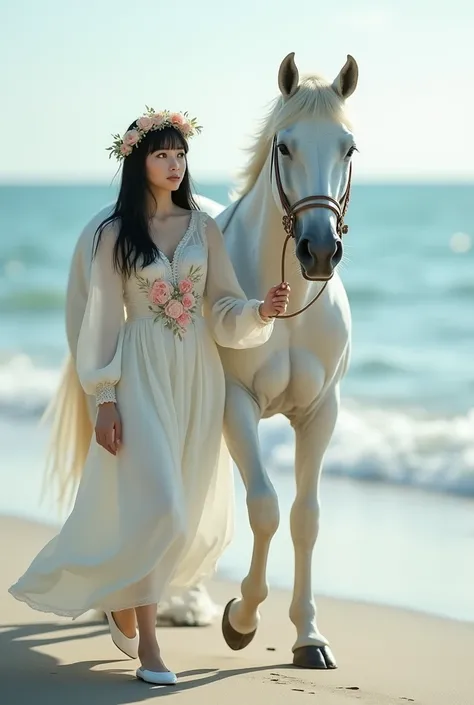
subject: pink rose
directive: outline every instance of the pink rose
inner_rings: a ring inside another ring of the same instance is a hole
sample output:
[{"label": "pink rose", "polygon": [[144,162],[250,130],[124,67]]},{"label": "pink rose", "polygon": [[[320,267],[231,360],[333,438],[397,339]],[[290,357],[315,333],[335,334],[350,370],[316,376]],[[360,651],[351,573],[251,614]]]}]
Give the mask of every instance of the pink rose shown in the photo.
[{"label": "pink rose", "polygon": [[128,146],[134,146],[139,140],[140,136],[138,131],[134,129],[133,129],[126,132],[123,137],[123,143]]},{"label": "pink rose", "polygon": [[182,114],[178,113],[172,113],[169,118],[172,124],[179,125],[179,126],[183,125],[186,121],[186,120]]},{"label": "pink rose", "polygon": [[188,136],[190,133],[192,129],[190,124],[188,122],[184,122],[180,127],[180,129],[184,136]]},{"label": "pink rose", "polygon": [[155,280],[150,290],[149,295],[149,300],[154,304],[160,304],[162,305],[168,302],[171,296],[171,288],[169,284],[165,281],[161,280]]},{"label": "pink rose", "polygon": [[165,308],[165,313],[168,317],[176,320],[180,318],[180,317],[184,312],[183,306],[180,302],[175,300],[170,300],[167,304]]},{"label": "pink rose", "polygon": [[178,287],[179,285],[179,292],[183,294],[191,292],[193,289],[193,282],[188,278],[187,278],[180,281]]},{"label": "pink rose", "polygon": [[137,125],[140,130],[147,131],[154,125],[152,117],[144,116],[137,120]]},{"label": "pink rose", "polygon": [[161,113],[154,113],[151,117],[154,126],[159,126],[163,124],[164,120],[164,115]]},{"label": "pink rose", "polygon": [[132,148],[125,144],[122,144],[120,148],[120,152],[123,156],[127,156],[131,154],[132,150]]},{"label": "pink rose", "polygon": [[177,320],[177,322],[180,326],[184,328],[188,326],[191,322],[191,318],[190,314],[185,311],[181,314]]},{"label": "pink rose", "polygon": [[182,302],[184,309],[188,310],[188,309],[192,308],[195,302],[195,297],[190,293],[185,293],[182,298]]}]

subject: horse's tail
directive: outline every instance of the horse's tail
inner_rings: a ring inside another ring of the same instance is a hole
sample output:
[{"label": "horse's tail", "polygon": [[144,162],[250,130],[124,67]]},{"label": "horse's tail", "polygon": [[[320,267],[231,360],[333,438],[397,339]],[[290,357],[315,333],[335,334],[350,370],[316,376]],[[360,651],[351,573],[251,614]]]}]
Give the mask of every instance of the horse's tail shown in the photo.
[{"label": "horse's tail", "polygon": [[60,506],[64,506],[64,500],[71,501],[75,489],[80,480],[92,437],[93,425],[88,407],[87,397],[80,383],[72,356],[69,354],[63,369],[58,390],[45,411],[42,422],[52,420],[52,427],[46,461],[46,468],[43,489],[49,484],[56,482],[59,490],[58,502]]}]

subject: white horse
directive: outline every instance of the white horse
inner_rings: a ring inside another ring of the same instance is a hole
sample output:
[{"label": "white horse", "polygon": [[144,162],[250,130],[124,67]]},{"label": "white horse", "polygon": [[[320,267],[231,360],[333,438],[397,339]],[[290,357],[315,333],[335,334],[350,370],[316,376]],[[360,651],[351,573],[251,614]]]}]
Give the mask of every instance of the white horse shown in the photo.
[{"label": "white horse", "polygon": [[[279,524],[278,499],[262,458],[257,431],[259,420],[279,413],[287,417],[294,428],[296,448],[295,467],[296,495],[291,512],[291,531],[295,563],[293,592],[289,615],[298,632],[293,648],[293,664],[308,668],[335,668],[335,661],[326,639],[318,629],[312,585],[312,555],[318,532],[320,510],[319,485],[323,458],[335,427],[339,403],[339,385],[349,363],[351,318],[345,289],[335,269],[342,257],[342,236],[348,230],[343,221],[349,198],[352,155],[356,148],[344,102],[354,92],[358,78],[358,64],[350,57],[333,83],[314,75],[300,82],[293,53],[284,58],[278,74],[280,93],[252,148],[240,198],[217,217],[239,281],[247,296],[260,298],[273,282],[285,278],[290,281],[292,312],[303,309],[300,315],[277,321],[270,341],[260,348],[239,351],[220,349],[227,382],[224,438],[245,484],[249,519],[254,538],[250,569],[241,586],[241,597],[228,602],[221,625],[225,640],[232,650],[242,649],[252,640],[259,622],[258,606],[267,598],[266,568],[269,546]],[[295,245],[284,259],[289,276],[282,273],[282,254],[291,235]]]}]

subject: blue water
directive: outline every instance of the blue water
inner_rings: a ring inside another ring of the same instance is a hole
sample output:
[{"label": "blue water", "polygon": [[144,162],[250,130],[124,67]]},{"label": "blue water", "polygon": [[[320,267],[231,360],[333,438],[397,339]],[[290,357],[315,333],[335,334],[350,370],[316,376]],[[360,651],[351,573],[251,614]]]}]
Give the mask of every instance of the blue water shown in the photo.
[{"label": "blue water", "polygon": [[[340,269],[349,295],[353,317],[353,354],[351,367],[343,386],[343,409],[327,459],[326,472],[406,484],[474,496],[474,366],[471,361],[474,348],[474,227],[471,213],[474,185],[355,185],[347,218],[351,229],[346,241],[346,258]],[[0,188],[0,415],[39,414],[51,393],[66,349],[63,318],[64,293],[71,254],[79,233],[91,215],[115,197],[115,186],[4,186]],[[272,461],[281,467],[291,467],[291,433],[277,431],[272,449]],[[197,184],[197,192],[227,204],[228,184]]]},{"label": "blue water", "polygon": [[[350,227],[341,274],[348,292],[353,316],[353,353],[351,367],[342,389],[342,406],[334,437],[326,457],[323,487],[323,524],[315,570],[317,590],[330,594],[373,600],[474,620],[474,601],[471,595],[474,572],[474,372],[471,355],[474,348],[474,223],[472,216],[474,185],[366,185],[354,185],[347,223]],[[63,313],[65,287],[71,254],[81,228],[96,211],[114,199],[114,186],[0,186],[0,481],[2,485],[0,511],[55,521],[54,509],[38,503],[45,439],[36,424],[57,383],[59,367],[66,353]],[[278,417],[262,425],[263,451],[282,498],[282,523],[269,573],[274,582],[290,586],[288,565],[293,563],[286,516],[293,487],[293,436],[288,424]],[[242,578],[248,565],[250,546],[243,495],[238,481],[239,530],[234,543],[223,561],[223,569],[236,578]],[[198,193],[227,204],[228,184],[197,184]],[[380,554],[392,558],[379,570]]]}]

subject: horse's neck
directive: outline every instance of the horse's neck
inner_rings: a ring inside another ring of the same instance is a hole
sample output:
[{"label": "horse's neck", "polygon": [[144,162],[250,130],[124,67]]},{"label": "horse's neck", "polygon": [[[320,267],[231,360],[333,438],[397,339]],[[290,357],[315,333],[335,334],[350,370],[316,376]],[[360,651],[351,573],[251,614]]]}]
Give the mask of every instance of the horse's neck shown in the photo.
[{"label": "horse's neck", "polygon": [[[253,269],[261,288],[260,295],[264,294],[271,287],[281,282],[282,257],[286,234],[282,225],[282,216],[275,203],[271,187],[269,169],[266,164],[252,190],[243,197],[234,215],[237,228],[234,255],[244,247],[249,259],[248,265]],[[290,240],[287,246],[284,271],[286,281],[291,285],[291,303],[290,307],[292,311],[302,308],[318,291],[320,284],[313,284],[302,277],[300,265],[296,257],[294,241]]]}]

